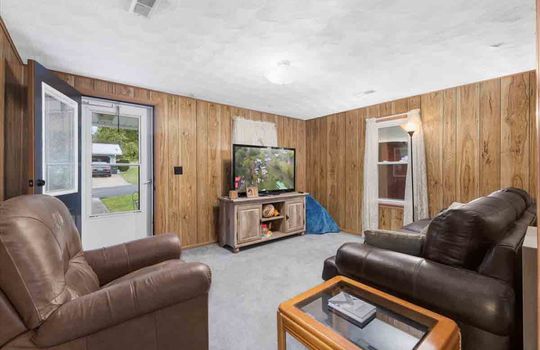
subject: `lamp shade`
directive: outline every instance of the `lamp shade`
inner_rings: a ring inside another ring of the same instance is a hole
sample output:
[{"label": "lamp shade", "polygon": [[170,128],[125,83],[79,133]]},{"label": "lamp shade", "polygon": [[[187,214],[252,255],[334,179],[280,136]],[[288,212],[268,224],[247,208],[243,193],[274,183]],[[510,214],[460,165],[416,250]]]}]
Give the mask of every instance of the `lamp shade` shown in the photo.
[{"label": "lamp shade", "polygon": [[415,109],[416,110],[412,110],[407,113],[407,122],[399,126],[404,130],[411,135],[418,130],[421,124],[419,110]]},{"label": "lamp shade", "polygon": [[412,132],[414,133],[417,129],[417,125],[413,121],[409,119],[405,124],[400,125],[402,129],[409,133]]}]

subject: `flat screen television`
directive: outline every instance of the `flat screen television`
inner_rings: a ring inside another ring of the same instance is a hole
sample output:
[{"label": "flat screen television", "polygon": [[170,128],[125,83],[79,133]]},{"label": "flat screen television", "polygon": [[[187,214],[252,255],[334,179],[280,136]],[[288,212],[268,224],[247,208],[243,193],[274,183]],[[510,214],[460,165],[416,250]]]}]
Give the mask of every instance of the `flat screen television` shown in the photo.
[{"label": "flat screen television", "polygon": [[236,190],[241,194],[245,193],[248,186],[257,186],[260,194],[274,194],[282,192],[291,192],[295,190],[295,149],[291,148],[269,147],[233,144],[232,183],[232,188]]}]

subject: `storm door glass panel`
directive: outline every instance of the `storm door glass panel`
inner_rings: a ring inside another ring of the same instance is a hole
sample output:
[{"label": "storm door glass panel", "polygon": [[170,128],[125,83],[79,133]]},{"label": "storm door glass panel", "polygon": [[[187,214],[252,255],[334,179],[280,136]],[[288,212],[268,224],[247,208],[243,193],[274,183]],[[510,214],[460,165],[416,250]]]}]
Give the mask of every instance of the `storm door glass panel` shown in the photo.
[{"label": "storm door glass panel", "polygon": [[140,159],[139,155],[140,143],[140,121],[138,117],[97,113],[92,114],[92,162],[91,166],[92,178],[92,216],[139,211],[140,209]]},{"label": "storm door glass panel", "polygon": [[43,193],[55,196],[69,194],[78,192],[78,103],[72,100],[48,85],[43,83],[42,109],[43,113],[42,121],[43,125],[43,133],[42,137],[43,149],[43,175],[45,182]]}]

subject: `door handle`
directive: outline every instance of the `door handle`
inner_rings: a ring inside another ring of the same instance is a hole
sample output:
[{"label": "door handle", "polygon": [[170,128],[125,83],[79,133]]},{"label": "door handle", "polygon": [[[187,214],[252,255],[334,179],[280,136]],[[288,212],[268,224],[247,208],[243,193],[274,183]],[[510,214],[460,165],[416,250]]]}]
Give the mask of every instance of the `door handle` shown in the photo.
[{"label": "door handle", "polygon": [[148,180],[142,183],[145,185],[147,185],[152,183],[154,181],[150,180]]},{"label": "door handle", "polygon": [[45,180],[41,179],[37,179],[36,182],[36,186],[41,187],[43,187],[45,184],[46,183]]}]

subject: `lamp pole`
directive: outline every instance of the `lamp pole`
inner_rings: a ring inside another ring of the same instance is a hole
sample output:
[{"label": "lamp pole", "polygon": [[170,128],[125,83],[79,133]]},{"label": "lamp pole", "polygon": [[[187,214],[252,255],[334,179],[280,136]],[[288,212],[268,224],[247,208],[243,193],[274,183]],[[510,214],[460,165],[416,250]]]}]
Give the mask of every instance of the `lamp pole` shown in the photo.
[{"label": "lamp pole", "polygon": [[410,141],[410,162],[411,182],[411,190],[412,210],[412,214],[413,222],[415,221],[415,217],[414,192],[414,177],[413,156],[413,138],[414,130],[407,131],[408,135],[409,133]]}]

